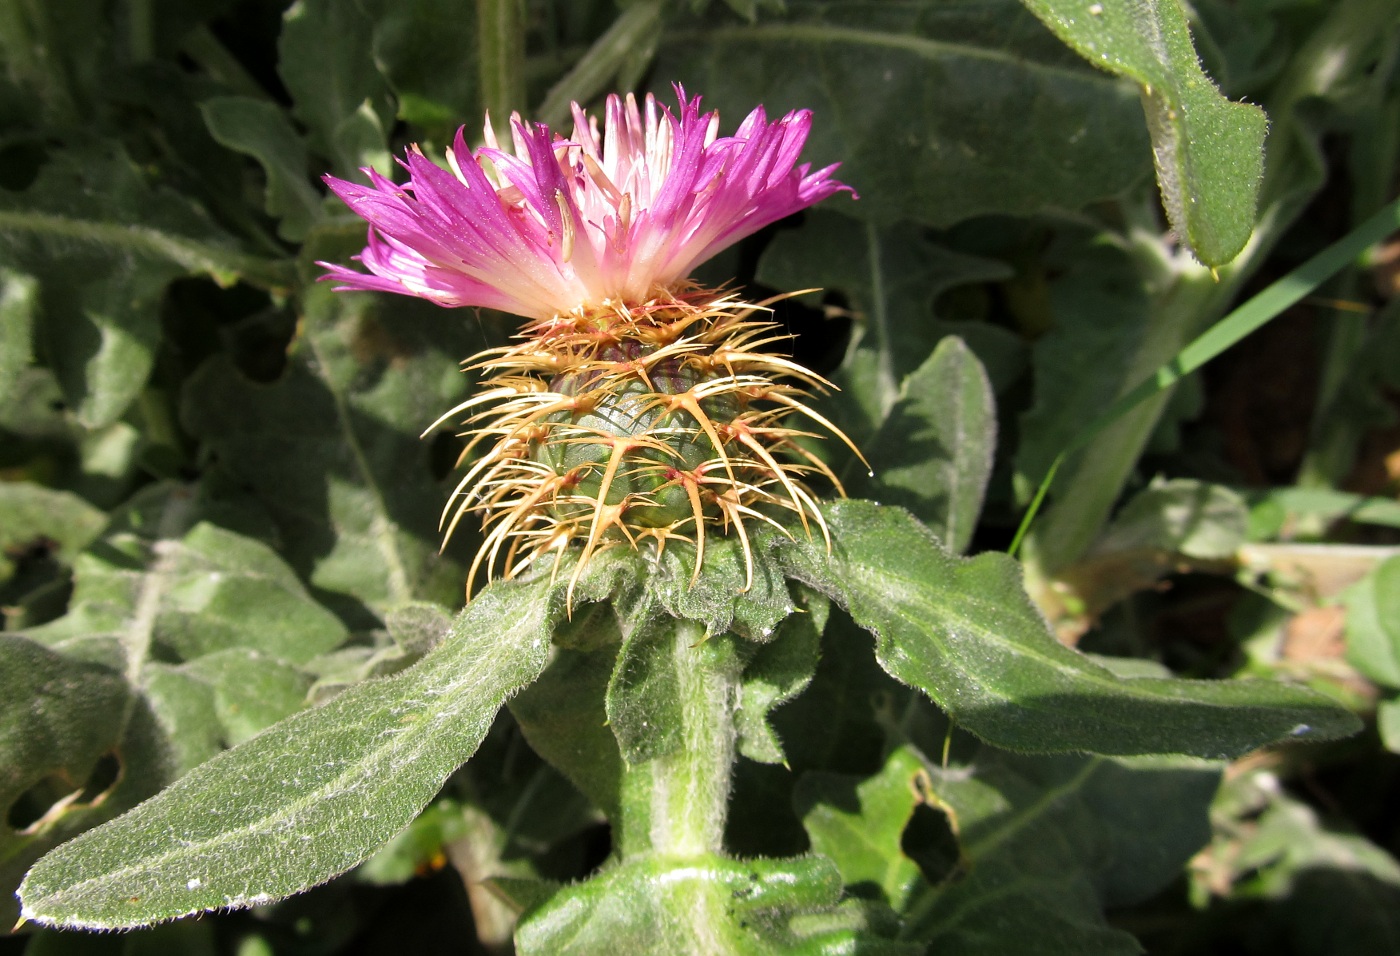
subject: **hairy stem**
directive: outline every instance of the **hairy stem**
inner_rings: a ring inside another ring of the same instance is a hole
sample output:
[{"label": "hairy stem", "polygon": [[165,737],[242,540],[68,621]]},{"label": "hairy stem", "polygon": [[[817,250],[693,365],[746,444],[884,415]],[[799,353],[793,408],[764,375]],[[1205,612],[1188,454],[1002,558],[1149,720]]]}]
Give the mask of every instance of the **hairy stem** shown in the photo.
[{"label": "hairy stem", "polygon": [[524,61],[524,5],[522,0],[479,0],[477,7],[479,42],[479,72],[482,98],[489,112],[498,137],[503,142],[510,143],[509,120],[512,112],[525,108]]},{"label": "hairy stem", "polygon": [[679,744],[672,752],[625,768],[622,785],[621,813],[616,829],[618,854],[624,858],[646,852],[682,858],[721,852],[735,750],[735,712],[739,683],[739,668],[728,637],[706,639],[702,627],[691,621],[676,621],[670,633],[659,638],[667,642],[682,725]]}]

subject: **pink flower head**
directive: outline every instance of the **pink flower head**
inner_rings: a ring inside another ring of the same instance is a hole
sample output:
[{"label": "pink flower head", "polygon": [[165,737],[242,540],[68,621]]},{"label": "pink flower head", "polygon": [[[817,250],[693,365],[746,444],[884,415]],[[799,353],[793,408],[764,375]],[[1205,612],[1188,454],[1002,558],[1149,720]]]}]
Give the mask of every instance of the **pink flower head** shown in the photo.
[{"label": "pink flower head", "polygon": [[405,158],[409,181],[401,186],[366,168],[371,187],[326,176],[330,188],[370,225],[368,245],[358,257],[371,274],[323,262],[341,289],[381,290],[424,297],[444,306],[485,306],[540,320],[609,303],[633,306],[679,286],[698,264],[759,229],[849,187],[830,178],[837,165],[814,171],[797,160],[810,130],[811,112],[795,110],[770,124],[761,105],[751,112],[733,136],[718,137],[719,113],[700,114],[700,98],[689,99],[678,85],[679,119],[648,94],[643,112],[633,97],[608,96],[604,131],[575,104],[573,138],[556,137],[547,127],[512,117],[514,155],[500,148],[487,121],[484,147],[472,151],[460,131],[447,155],[449,170],[432,163],[414,146]]}]

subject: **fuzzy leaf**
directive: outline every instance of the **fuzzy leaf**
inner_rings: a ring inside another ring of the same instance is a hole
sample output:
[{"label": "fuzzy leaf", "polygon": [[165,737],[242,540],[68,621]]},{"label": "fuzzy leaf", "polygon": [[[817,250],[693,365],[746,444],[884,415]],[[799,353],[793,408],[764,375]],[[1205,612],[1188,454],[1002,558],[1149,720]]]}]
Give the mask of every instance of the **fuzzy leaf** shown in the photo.
[{"label": "fuzzy leaf", "polygon": [[[1078,436],[1081,429],[1134,382],[1126,380],[1134,361],[1145,347],[1152,328],[1149,299],[1133,260],[1113,243],[1099,242],[1093,234],[1084,234],[1051,250],[1045,259],[1046,279],[1052,328],[1036,342],[1032,355],[1034,394],[1031,407],[1020,415],[1020,440],[1014,454],[1019,496],[1028,500],[1058,454]],[[1058,485],[1063,488],[1071,484],[1078,457],[1070,457],[1062,468]]]},{"label": "fuzzy leaf", "polygon": [[1147,550],[1170,553],[1201,560],[1219,560],[1231,557],[1246,540],[1248,515],[1244,501],[1237,493],[1225,487],[1188,479],[1156,480],[1126,504],[1096,544],[1095,551],[1102,553]]},{"label": "fuzzy leaf", "polygon": [[185,489],[158,486],[137,498],[98,546],[79,556],[75,564],[75,589],[67,616],[28,631],[28,636],[62,650],[113,643],[127,673],[139,676],[155,651],[178,660],[191,660],[215,651],[239,648],[254,650],[299,664],[342,643],[348,635],[343,623],[308,596],[294,574],[268,545],[199,520],[201,504]]},{"label": "fuzzy leaf", "polygon": [[903,747],[891,754],[878,774],[866,779],[841,774],[805,773],[794,792],[794,805],[811,839],[813,851],[833,860],[841,872],[842,880],[851,891],[868,893],[873,887],[896,912],[904,910],[912,892],[924,882],[919,867],[902,852],[902,837],[916,807],[921,803],[920,780],[926,777],[922,762],[912,750]]},{"label": "fuzzy leaf", "polygon": [[827,512],[834,545],[831,556],[800,538],[782,553],[793,576],[835,598],[858,623],[877,634],[876,657],[892,676],[925,692],[964,728],[990,742],[1014,750],[1045,753],[1079,751],[1109,754],[1181,753],[1212,757],[1238,755],[1269,741],[1285,739],[1329,739],[1354,732],[1360,725],[1354,716],[1305,688],[1264,681],[1212,681],[1153,678],[1121,679],[1083,655],[1056,642],[1023,589],[1018,566],[1004,555],[988,553],[966,561],[945,553],[926,529],[900,510],[858,501],[834,503]]},{"label": "fuzzy leaf", "polygon": [[111,928],[134,926],[209,909],[246,906],[293,894],[323,882],[359,863],[412,821],[455,769],[473,754],[505,698],[537,677],[547,663],[551,629],[563,612],[561,588],[545,578],[528,583],[509,583],[486,590],[459,616],[448,639],[408,672],[350,687],[324,707],[299,713],[271,730],[205,763],[138,810],[57,849],[33,868],[20,890],[25,916],[40,923],[68,927]]},{"label": "fuzzy leaf", "polygon": [[[155,792],[172,772],[162,738],[150,714],[121,674],[100,664],[71,660],[22,637],[0,634],[0,806],[5,808],[7,825],[0,827],[0,884],[11,889],[30,864],[50,847],[128,808]],[[8,891],[0,899],[0,917],[12,924],[19,914]],[[104,757],[115,762],[104,774],[100,764]]]},{"label": "fuzzy leaf", "polygon": [[1179,0],[1150,0],[1143,2],[1072,0],[1022,0],[1057,35],[1093,64],[1140,84],[1164,205],[1175,231],[1186,238],[1197,257],[1206,265],[1219,266],[1235,258],[1251,235],[1263,166],[1263,146],[1269,119],[1257,105],[1228,102],[1202,70],[1192,43],[1186,12]]},{"label": "fuzzy leaf", "polygon": [[743,671],[739,703],[735,716],[739,752],[750,760],[780,765],[785,759],[782,744],[768,718],[774,709],[800,695],[811,682],[819,660],[822,635],[829,615],[829,604],[824,596],[802,588],[801,613],[794,614],[783,621],[774,639],[756,649]]},{"label": "fuzzy leaf", "polygon": [[386,127],[392,116],[386,84],[377,69],[373,55],[374,19],[366,5],[341,3],[334,0],[300,0],[286,11],[278,45],[278,72],[294,100],[294,112],[308,130],[311,149],[334,162],[334,172],[341,177],[353,176],[361,166],[371,165],[387,173]]},{"label": "fuzzy leaf", "polygon": [[658,54],[668,65],[667,77],[700,91],[734,124],[754,106],[754,90],[761,90],[769,115],[809,107],[815,116],[807,154],[815,168],[841,161],[841,178],[862,193],[858,204],[839,200],[842,211],[883,225],[910,218],[942,227],[974,215],[993,213],[1033,214],[1048,209],[1072,209],[1119,193],[1146,176],[1149,151],[1138,105],[1130,88],[1080,63],[1014,1],[951,5],[938,0],[827,2],[794,2],[785,13],[745,27],[718,16],[692,28],[676,28],[663,36]]},{"label": "fuzzy leaf", "polygon": [[[1016,337],[990,324],[943,321],[934,314],[934,300],[942,293],[959,285],[1007,279],[1013,271],[1002,262],[955,252],[929,242],[923,230],[905,223],[885,228],[869,225],[855,229],[847,217],[817,210],[807,214],[802,228],[779,233],[763,254],[757,276],[760,281],[779,289],[821,288],[844,294],[857,314],[858,331],[837,381],[843,391],[833,399],[852,435],[863,436],[878,430],[899,398],[904,380],[917,371],[945,335],[959,335],[989,369],[1020,365],[1022,347]],[[878,476],[883,470],[883,461],[871,459]]]},{"label": "fuzzy leaf", "polygon": [[797,952],[819,954],[858,952],[881,956],[909,956],[917,949],[881,939],[879,929],[853,900],[841,905],[841,879],[829,860],[815,856],[795,859],[736,861],[713,855],[676,860],[643,855],[610,867],[582,884],[561,888],[542,904],[523,914],[516,936],[517,952],[524,956],[620,952],[642,956],[695,952],[703,939],[704,952],[718,956],[770,956]]},{"label": "fuzzy leaf", "polygon": [[[586,651],[561,648],[538,680],[510,702],[510,708],[532,748],[573,783],[611,819],[617,819],[620,805],[619,787],[623,770],[617,737],[608,727],[604,699],[616,662],[616,644]],[[612,617],[607,611],[588,611],[599,616]]]},{"label": "fuzzy leaf", "polygon": [[1266,769],[1233,776],[1222,788],[1214,813],[1223,820],[1209,853],[1213,881],[1228,888],[1231,899],[1265,901],[1263,937],[1277,947],[1302,956],[1357,956],[1394,951],[1400,940],[1400,864],[1390,852],[1338,821],[1322,819],[1315,809],[1278,786],[1277,777]]},{"label": "fuzzy leaf", "polygon": [[394,91],[399,119],[428,129],[443,140],[468,118],[480,113],[477,91],[478,73],[474,59],[477,46],[477,17],[465,14],[457,0],[393,0],[381,3],[382,10],[375,22],[372,42],[375,62]]},{"label": "fuzzy leaf", "polygon": [[0,482],[0,582],[4,581],[14,568],[9,556],[23,551],[27,547],[41,544],[52,550],[61,561],[68,563],[100,533],[107,520],[104,513],[76,495],[26,482]]}]

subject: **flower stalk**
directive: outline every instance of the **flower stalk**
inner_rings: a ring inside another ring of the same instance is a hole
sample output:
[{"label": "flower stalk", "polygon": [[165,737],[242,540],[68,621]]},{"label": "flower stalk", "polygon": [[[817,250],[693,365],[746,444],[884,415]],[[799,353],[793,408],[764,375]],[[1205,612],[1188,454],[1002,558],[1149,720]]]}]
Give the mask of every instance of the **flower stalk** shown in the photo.
[{"label": "flower stalk", "polygon": [[636,764],[624,764],[619,820],[614,821],[615,851],[622,860],[648,853],[681,859],[722,852],[737,734],[735,722],[741,666],[729,637],[706,639],[702,628],[694,622],[677,620],[666,634],[658,635],[674,679],[673,691],[681,718],[679,741],[670,752]]}]

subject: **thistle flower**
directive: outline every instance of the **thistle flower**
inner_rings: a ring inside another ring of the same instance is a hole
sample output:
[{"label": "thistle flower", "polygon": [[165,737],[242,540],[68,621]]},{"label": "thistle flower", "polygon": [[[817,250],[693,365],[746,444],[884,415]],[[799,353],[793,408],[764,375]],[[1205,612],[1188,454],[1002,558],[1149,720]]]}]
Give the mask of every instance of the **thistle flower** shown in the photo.
[{"label": "thistle flower", "polygon": [[513,154],[499,147],[487,118],[484,147],[472,151],[459,131],[442,168],[413,146],[402,163],[409,179],[401,186],[369,169],[370,187],[326,177],[331,188],[370,225],[368,244],[357,258],[371,274],[322,262],[341,289],[377,290],[419,296],[445,306],[482,306],[533,319],[511,346],[482,353],[466,363],[484,375],[483,390],[438,420],[466,414],[469,467],[443,514],[447,536],[469,513],[480,516],[486,538],[470,572],[512,576],[542,556],[582,543],[575,579],[590,557],[619,543],[688,539],[696,545],[695,574],[699,575],[708,527],[738,533],[752,575],[745,520],[775,522],[766,509],[783,508],[827,531],[804,478],[819,472],[841,490],[833,473],[797,441],[810,434],[783,424],[796,411],[855,446],[805,401],[830,383],[766,348],[785,337],[735,295],[693,285],[688,273],[707,258],[764,226],[848,188],[831,178],[835,165],[815,171],[797,162],[810,128],[810,113],[798,110],[770,123],[759,106],[731,137],[718,137],[719,117],[677,88],[679,116],[647,96],[643,111],[632,96],[607,98],[604,131],[575,104],[571,139],[512,116]]}]

